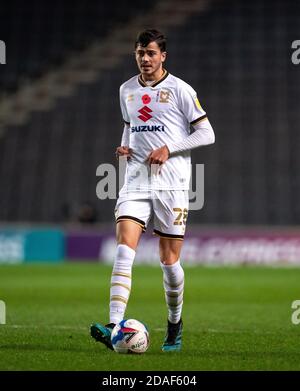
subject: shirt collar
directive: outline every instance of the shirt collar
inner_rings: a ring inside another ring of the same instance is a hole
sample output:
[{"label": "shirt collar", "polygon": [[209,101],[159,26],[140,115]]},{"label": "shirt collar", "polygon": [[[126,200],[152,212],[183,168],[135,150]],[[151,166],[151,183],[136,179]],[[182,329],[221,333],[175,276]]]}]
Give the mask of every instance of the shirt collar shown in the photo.
[{"label": "shirt collar", "polygon": [[165,69],[163,69],[163,73],[161,77],[157,80],[152,82],[154,83],[149,85],[147,84],[146,84],[142,78],[142,77],[141,73],[138,77],[138,81],[141,86],[146,87],[154,87],[156,86],[164,80],[166,79],[169,74],[167,70]]}]

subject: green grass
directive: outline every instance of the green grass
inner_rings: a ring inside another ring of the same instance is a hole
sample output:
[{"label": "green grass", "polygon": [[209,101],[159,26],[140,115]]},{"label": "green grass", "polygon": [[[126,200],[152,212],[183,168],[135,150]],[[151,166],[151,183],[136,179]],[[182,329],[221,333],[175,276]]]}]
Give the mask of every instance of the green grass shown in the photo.
[{"label": "green grass", "polygon": [[162,285],[162,277],[160,268],[141,266],[134,267],[132,292],[126,315],[146,322],[150,330],[151,346],[145,355],[118,355],[92,340],[89,335],[89,325],[94,321],[108,322],[110,267],[97,264],[72,263],[61,265],[0,265],[0,298],[7,303],[7,325],[0,325],[0,370],[216,370],[300,370],[300,327],[291,323],[291,302],[300,298],[300,269],[279,269],[257,267],[217,268],[194,267],[185,269],[186,280],[184,310],[184,343],[182,353],[162,353],[160,347],[165,334],[166,314]]}]

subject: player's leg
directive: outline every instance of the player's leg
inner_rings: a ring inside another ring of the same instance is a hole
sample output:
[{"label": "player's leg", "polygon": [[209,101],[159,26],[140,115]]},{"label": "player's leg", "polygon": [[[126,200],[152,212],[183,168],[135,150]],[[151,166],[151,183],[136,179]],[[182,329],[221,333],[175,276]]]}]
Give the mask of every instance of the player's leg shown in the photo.
[{"label": "player's leg", "polygon": [[138,224],[131,220],[130,219],[126,220],[119,219],[117,222],[116,227],[116,236],[117,244],[120,245],[125,245],[127,246],[135,251],[138,245],[139,240],[142,233],[145,229],[145,225],[142,221]]},{"label": "player's leg", "polygon": [[154,203],[154,211],[155,215],[154,219],[155,233],[160,236],[159,248],[160,252],[160,262],[163,273],[163,283],[168,311],[168,323],[166,336],[162,348],[163,351],[177,351],[181,349],[182,337],[182,315],[184,284],[184,271],[180,262],[180,257],[183,241],[187,216],[188,200],[188,193],[184,191],[175,191],[173,192],[164,192],[162,196],[158,196]]},{"label": "player's leg", "polygon": [[123,202],[118,200],[116,208],[116,232],[117,244],[115,260],[111,276],[110,299],[110,323],[104,326],[99,323],[91,325],[91,334],[93,338],[100,342],[104,343],[107,347],[112,348],[110,337],[113,327],[123,319],[129,298],[131,287],[131,273],[137,247],[141,234],[146,228],[146,224],[149,220],[151,215],[151,205],[149,200],[127,200]]},{"label": "player's leg", "polygon": [[161,266],[163,273],[163,283],[165,294],[165,298],[168,310],[168,323],[166,336],[162,348],[163,351],[177,351],[181,349],[182,337],[182,314],[184,285],[184,271],[180,263],[180,253],[182,245],[182,240],[170,239],[160,237],[160,244],[159,242]]},{"label": "player's leg", "polygon": [[91,326],[91,335],[96,341],[104,343],[109,349],[113,350],[111,342],[111,332],[115,325],[123,319],[130,293],[131,287],[131,273],[137,245],[143,230],[141,226],[130,220],[123,220],[118,222],[116,228],[117,246],[115,260],[111,276],[110,299],[110,323],[103,325],[99,323],[96,323]]},{"label": "player's leg", "polygon": [[111,277],[110,298],[110,322],[116,324],[123,320],[131,289],[131,284],[132,268],[138,243],[143,230],[142,226],[131,220],[119,220],[116,227],[117,244],[116,255]]},{"label": "player's leg", "polygon": [[178,240],[172,240],[161,237],[159,242],[161,266],[163,273],[163,282],[164,286],[166,303],[168,308],[168,320],[174,324],[180,322],[183,302],[184,280],[184,272],[179,259],[182,245],[182,241]]}]

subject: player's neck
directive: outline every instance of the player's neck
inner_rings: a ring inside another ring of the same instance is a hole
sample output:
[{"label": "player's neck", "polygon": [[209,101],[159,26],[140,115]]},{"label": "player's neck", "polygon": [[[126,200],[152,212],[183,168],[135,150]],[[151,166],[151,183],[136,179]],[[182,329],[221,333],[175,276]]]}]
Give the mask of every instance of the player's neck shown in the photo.
[{"label": "player's neck", "polygon": [[155,72],[154,73],[149,75],[145,74],[143,74],[141,75],[142,79],[145,83],[149,82],[153,82],[157,81],[164,75],[165,71],[162,67]]}]

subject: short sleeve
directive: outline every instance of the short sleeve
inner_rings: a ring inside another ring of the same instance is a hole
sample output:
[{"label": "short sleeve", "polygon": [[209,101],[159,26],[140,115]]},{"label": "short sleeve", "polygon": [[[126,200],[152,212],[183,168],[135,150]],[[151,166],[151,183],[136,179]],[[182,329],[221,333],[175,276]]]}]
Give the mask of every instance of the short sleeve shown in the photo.
[{"label": "short sleeve", "polygon": [[123,84],[120,88],[120,106],[123,119],[126,124],[130,124],[130,120],[127,112],[126,105],[126,99],[124,91],[124,89]]},{"label": "short sleeve", "polygon": [[192,125],[194,125],[201,121],[207,117],[205,110],[202,107],[200,103],[195,90],[190,86],[186,83],[180,83],[178,86],[179,105],[181,110],[184,114],[188,122]]}]

